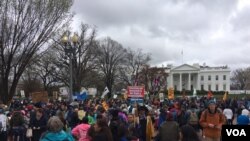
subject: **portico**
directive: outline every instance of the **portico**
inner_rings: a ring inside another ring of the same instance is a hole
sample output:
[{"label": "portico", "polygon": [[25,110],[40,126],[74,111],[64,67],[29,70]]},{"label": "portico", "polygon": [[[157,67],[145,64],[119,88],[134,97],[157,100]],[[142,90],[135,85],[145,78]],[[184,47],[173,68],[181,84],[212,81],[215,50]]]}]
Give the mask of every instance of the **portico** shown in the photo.
[{"label": "portico", "polygon": [[182,91],[183,89],[188,90],[199,89],[199,68],[185,64],[178,67],[171,69],[170,74],[169,72],[170,80],[170,85],[167,87],[171,87],[175,89],[175,90]]}]

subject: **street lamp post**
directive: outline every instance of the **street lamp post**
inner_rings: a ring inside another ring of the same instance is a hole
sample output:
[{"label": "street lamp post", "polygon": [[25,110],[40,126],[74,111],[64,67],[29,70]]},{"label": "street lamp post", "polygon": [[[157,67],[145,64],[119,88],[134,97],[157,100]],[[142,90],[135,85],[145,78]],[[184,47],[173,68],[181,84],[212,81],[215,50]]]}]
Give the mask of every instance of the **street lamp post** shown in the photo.
[{"label": "street lamp post", "polygon": [[[65,49],[64,50],[67,57],[68,55],[69,59],[69,63],[70,79],[70,84],[69,89],[70,87],[69,94],[69,101],[72,102],[73,100],[73,68],[72,64],[73,56],[75,52],[75,47],[77,43],[78,43],[78,38],[77,34],[74,34],[71,38],[71,42],[69,39],[69,35],[64,34],[63,38],[62,36],[62,41],[65,46]],[[72,43],[73,45],[74,47],[72,47]]]}]

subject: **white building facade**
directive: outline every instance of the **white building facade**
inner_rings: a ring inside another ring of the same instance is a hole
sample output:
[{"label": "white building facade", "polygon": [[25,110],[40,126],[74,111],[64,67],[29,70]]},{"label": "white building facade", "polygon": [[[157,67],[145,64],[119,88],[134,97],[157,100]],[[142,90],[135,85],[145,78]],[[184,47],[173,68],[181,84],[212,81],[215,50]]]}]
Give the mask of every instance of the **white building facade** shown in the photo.
[{"label": "white building facade", "polygon": [[197,64],[192,65],[184,64],[183,65],[175,67],[170,67],[169,71],[168,69],[169,76],[167,80],[168,88],[172,87],[175,90],[182,91],[183,89],[188,90],[194,90],[192,89],[200,90],[204,90],[209,91],[207,90],[216,91],[230,91],[230,70],[227,66],[217,67],[209,67],[205,65],[201,66]]}]

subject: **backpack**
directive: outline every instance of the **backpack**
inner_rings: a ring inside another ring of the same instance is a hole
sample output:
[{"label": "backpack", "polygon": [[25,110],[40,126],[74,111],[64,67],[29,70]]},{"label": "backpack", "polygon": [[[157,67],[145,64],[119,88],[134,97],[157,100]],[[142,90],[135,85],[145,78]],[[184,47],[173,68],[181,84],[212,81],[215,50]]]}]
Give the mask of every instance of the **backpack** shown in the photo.
[{"label": "backpack", "polygon": [[183,125],[187,124],[188,120],[188,116],[187,113],[182,111],[178,117],[177,121],[178,121],[180,127]]},{"label": "backpack", "polygon": [[194,125],[198,124],[199,119],[197,114],[195,110],[194,110],[192,111],[191,111],[190,115],[189,124]]},{"label": "backpack", "polygon": [[[223,124],[226,124],[226,117],[220,110],[216,109],[216,111],[219,115],[220,120],[224,121],[223,122]],[[204,112],[205,120],[207,119],[207,115],[208,111],[207,108]]]}]

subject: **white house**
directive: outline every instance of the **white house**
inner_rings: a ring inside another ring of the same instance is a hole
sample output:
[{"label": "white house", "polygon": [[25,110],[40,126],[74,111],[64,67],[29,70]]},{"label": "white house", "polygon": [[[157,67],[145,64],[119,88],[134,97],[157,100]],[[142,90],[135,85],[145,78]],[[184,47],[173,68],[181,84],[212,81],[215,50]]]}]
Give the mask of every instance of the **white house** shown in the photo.
[{"label": "white house", "polygon": [[230,70],[227,66],[217,67],[209,67],[205,65],[201,66],[197,64],[192,65],[184,64],[176,67],[170,66],[170,69],[168,70],[169,76],[167,80],[168,88],[172,87],[174,89],[179,91],[184,89],[187,90],[194,90],[192,89],[201,90],[222,91],[230,91]]}]

